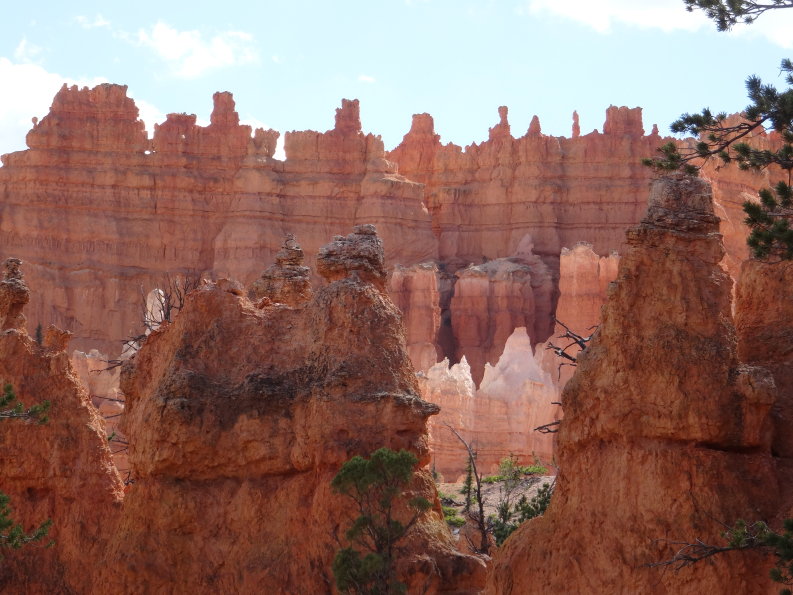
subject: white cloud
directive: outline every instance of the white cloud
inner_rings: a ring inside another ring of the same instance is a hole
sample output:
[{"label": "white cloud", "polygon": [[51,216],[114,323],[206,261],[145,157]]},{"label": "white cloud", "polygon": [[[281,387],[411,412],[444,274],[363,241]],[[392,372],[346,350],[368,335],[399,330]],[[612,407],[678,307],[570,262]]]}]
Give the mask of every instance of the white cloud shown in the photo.
[{"label": "white cloud", "polygon": [[787,49],[793,48],[793,36],[790,35],[793,28],[793,10],[778,10],[771,11],[761,16],[753,23],[749,25],[740,25],[733,28],[729,34],[737,36],[760,37],[764,38],[774,44]]},{"label": "white cloud", "polygon": [[154,50],[157,55],[168,64],[175,75],[182,78],[195,78],[214,70],[226,67],[258,62],[258,54],[255,48],[252,35],[237,31],[227,31],[219,33],[206,40],[199,31],[179,31],[163,22],[159,22],[147,31],[142,29],[138,31],[136,41],[140,45]]},{"label": "white cloud", "polygon": [[373,83],[377,81],[374,77],[362,74],[358,76],[358,80],[362,82],[369,83]]},{"label": "white cloud", "polygon": [[97,13],[93,18],[86,17],[81,15],[74,18],[74,21],[84,28],[87,29],[108,27],[110,26],[110,22],[103,18],[101,14]]},{"label": "white cloud", "polygon": [[64,83],[85,86],[92,86],[108,81],[98,78],[87,80],[72,80],[47,71],[39,65],[26,63],[18,64],[0,56],[0,86],[5,89],[13,89],[13,92],[0,93],[0,154],[26,149],[25,139],[27,133],[32,127],[31,118],[36,117],[40,118],[48,113],[53,97]]},{"label": "white cloud", "polygon": [[[166,115],[154,105],[144,100],[139,99],[135,99],[135,103],[139,111],[139,118],[145,123],[149,138],[152,138],[154,130],[154,125],[164,122],[166,118]],[[127,95],[134,98],[134,93],[129,90]]]},{"label": "white cloud", "polygon": [[597,2],[590,0],[528,0],[528,10],[529,14],[552,14],[580,22],[602,33],[610,33],[613,24],[619,23],[646,28],[657,28],[665,31],[682,30],[693,31],[707,25],[710,21],[700,12],[688,13],[680,0],[655,0],[651,2],[638,2],[634,0],[601,0]]},{"label": "white cloud", "polygon": [[27,63],[36,63],[40,61],[43,50],[40,46],[28,42],[27,38],[23,37],[23,38],[14,50],[14,57],[18,62]]},{"label": "white cloud", "polygon": [[[531,14],[539,15],[549,14],[580,22],[603,34],[609,34],[616,23],[643,28],[653,28],[668,32],[676,30],[693,31],[706,28],[716,31],[716,25],[707,18],[701,10],[690,12],[686,11],[681,0],[655,0],[651,2],[639,2],[635,0],[600,0],[596,2],[589,0],[528,0],[527,4],[518,7],[517,12],[521,15]],[[760,16],[756,22],[750,25],[738,25],[728,34],[738,36],[762,37],[774,44],[787,48],[793,47],[793,37],[790,33],[793,28],[793,10],[778,10]]]}]

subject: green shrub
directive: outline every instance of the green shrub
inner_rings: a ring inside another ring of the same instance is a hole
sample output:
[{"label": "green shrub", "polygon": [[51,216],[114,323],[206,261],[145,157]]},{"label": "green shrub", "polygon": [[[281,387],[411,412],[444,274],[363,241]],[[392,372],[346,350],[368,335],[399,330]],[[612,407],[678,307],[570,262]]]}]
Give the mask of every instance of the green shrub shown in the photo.
[{"label": "green shrub", "polygon": [[395,506],[412,480],[418,459],[405,449],[398,452],[382,447],[371,454],[369,460],[357,455],[343,465],[331,483],[333,490],[354,500],[359,515],[344,534],[350,545],[338,551],[331,566],[338,589],[345,593],[362,593],[379,594],[404,593],[406,586],[396,580],[395,567],[395,546],[411,529],[421,514],[432,506],[425,498],[416,497],[407,500],[406,505],[413,515],[404,523],[396,519]]}]

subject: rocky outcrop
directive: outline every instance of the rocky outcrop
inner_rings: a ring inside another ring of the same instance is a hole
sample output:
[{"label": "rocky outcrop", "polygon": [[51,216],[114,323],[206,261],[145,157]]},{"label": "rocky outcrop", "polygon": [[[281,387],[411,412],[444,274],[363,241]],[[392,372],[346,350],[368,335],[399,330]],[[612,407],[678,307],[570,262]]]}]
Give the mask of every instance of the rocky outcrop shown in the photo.
[{"label": "rocky outcrop", "polygon": [[[53,402],[47,425],[3,422],[0,485],[12,498],[15,516],[27,529],[51,517],[53,548],[32,547],[8,555],[0,571],[3,592],[50,593],[105,593],[111,587],[122,592],[214,593],[219,592],[332,592],[331,561],[356,511],[348,499],[331,491],[330,482],[342,463],[356,454],[367,455],[381,446],[411,450],[424,466],[429,462],[426,422],[439,408],[422,400],[406,351],[399,312],[383,292],[383,250],[372,225],[362,225],[323,248],[319,266],[329,283],[307,299],[276,301],[265,296],[251,303],[237,281],[208,282],[189,294],[177,318],[156,328],[122,370],[122,387],[127,398],[121,429],[129,438],[130,479],[125,491],[111,456],[102,419],[75,377],[64,349],[67,335],[52,328],[41,347],[17,327],[0,333],[0,376],[11,383],[28,406],[47,397]],[[444,521],[430,473],[418,470],[409,494],[429,498],[435,505],[414,527],[398,572],[413,591],[460,593],[479,592],[485,583],[485,561],[458,552]],[[13,283],[0,284],[0,316],[6,317],[18,302],[23,281],[15,259],[8,264]],[[73,356],[93,393],[109,392],[113,384],[91,379],[96,357]],[[305,295],[305,278],[299,276],[280,278],[279,295]],[[298,249],[287,239],[286,251]]]},{"label": "rocky outcrop", "polygon": [[778,390],[771,417],[773,428],[772,452],[777,466],[781,501],[775,516],[775,527],[781,525],[783,520],[793,517],[793,442],[789,431],[793,420],[793,353],[790,347],[793,334],[793,312],[790,296],[793,285],[793,263],[789,261],[775,262],[764,262],[749,260],[743,264],[736,292],[735,319],[738,336],[738,353],[741,360],[751,364],[765,367],[772,373]]},{"label": "rocky outcrop", "polygon": [[[6,260],[6,279],[0,283],[0,320],[12,318],[18,322],[0,333],[0,380],[13,386],[19,401],[28,407],[46,400],[51,403],[46,424],[40,424],[11,419],[0,420],[0,489],[11,498],[12,517],[29,532],[48,518],[53,522],[45,541],[17,551],[3,549],[3,562],[0,566],[0,591],[7,593],[91,593],[91,581],[117,520],[123,494],[123,485],[112,461],[102,420],[74,375],[63,347],[55,339],[40,346],[28,335],[20,322],[23,318],[20,305],[27,301],[27,290],[16,258]],[[52,539],[55,545],[50,548],[43,547]]]},{"label": "rocky outcrop", "polygon": [[8,258],[4,263],[3,279],[0,284],[0,330],[5,331],[10,329],[17,330],[24,330],[26,318],[22,312],[24,307],[29,302],[29,290],[22,277],[20,269],[21,261],[15,258]]},{"label": "rocky outcrop", "polygon": [[[758,201],[758,190],[764,187],[771,187],[781,180],[787,180],[787,176],[779,168],[772,166],[759,171],[743,170],[734,165],[726,166],[718,159],[713,159],[703,164],[701,175],[712,184],[715,214],[720,217],[720,231],[724,237],[725,256],[723,264],[735,281],[739,279],[742,263],[750,257],[746,241],[748,229],[744,222],[746,215],[742,208],[745,201]],[[778,133],[767,133],[762,129],[749,136],[746,140],[756,149],[776,151],[781,145]],[[743,120],[736,114],[728,117],[724,126],[736,125]]]},{"label": "rocky outcrop", "polygon": [[[513,328],[526,325],[534,342],[546,339],[552,328],[539,332],[529,320],[502,321],[508,328],[468,338],[466,328],[453,328],[451,313],[445,304],[452,296],[443,286],[459,269],[513,256],[528,233],[536,253],[548,267],[554,285],[551,300],[553,310],[561,249],[586,240],[601,257],[619,248],[625,226],[638,222],[651,172],[639,163],[664,141],[655,132],[645,136],[639,108],[609,107],[602,131],[566,138],[544,135],[536,117],[523,137],[513,137],[505,105],[485,141],[465,148],[442,144],[429,114],[418,114],[401,145],[386,154],[380,137],[362,133],[358,100],[343,100],[332,129],[326,132],[298,131],[285,133],[285,161],[273,159],[278,132],[241,126],[231,93],[216,93],[209,126],[198,126],[194,115],[170,114],[149,139],[124,86],[104,84],[91,89],[64,86],[55,98],[50,112],[28,134],[29,150],[5,155],[0,170],[0,245],[26,259],[28,279],[39,289],[27,310],[32,323],[55,324],[74,332],[74,346],[85,351],[97,348],[115,358],[122,339],[140,333],[140,298],[159,286],[166,275],[202,274],[209,278],[234,277],[248,287],[260,276],[263,262],[273,262],[287,232],[301,239],[309,268],[321,244],[353,223],[376,223],[385,244],[387,269],[435,261],[440,271],[441,324],[434,344],[438,355],[456,362],[465,353],[478,381],[485,361],[494,364]],[[707,173],[715,178],[732,267],[745,256],[740,209],[745,194],[756,189],[758,181],[728,169]],[[420,359],[430,361],[431,351],[424,336],[408,342],[422,345]],[[460,338],[484,343],[459,345]],[[475,318],[493,319],[491,314],[476,313]]]},{"label": "rocky outcrop", "polygon": [[644,136],[640,109],[609,107],[602,132],[579,135],[575,113],[573,139],[541,134],[539,120],[531,126],[526,135],[518,138],[511,136],[506,107],[500,107],[499,123],[491,129],[488,141],[462,148],[452,144],[443,145],[435,133],[432,118],[426,114],[414,116],[413,126],[400,145],[388,153],[388,158],[399,164],[400,173],[425,185],[424,200],[432,215],[433,228],[438,237],[438,252],[440,260],[458,267],[512,255],[525,234],[531,234],[537,254],[554,270],[558,270],[558,256],[563,246],[572,246],[581,241],[590,242],[598,254],[604,255],[620,248],[625,228],[638,222],[644,210],[644,197],[652,173],[640,163],[641,156],[652,156],[661,140],[657,135]]},{"label": "rocky outcrop", "polygon": [[89,398],[103,420],[106,434],[116,467],[123,479],[129,479],[129,465],[127,459],[127,451],[128,441],[119,426],[124,409],[124,402],[125,398],[119,387],[120,375],[121,368],[113,362],[105,355],[96,350],[86,353],[74,349],[70,357],[70,363],[75,376],[88,394]]},{"label": "rocky outcrop", "polygon": [[310,269],[304,265],[304,254],[293,234],[288,234],[281,249],[276,255],[275,263],[265,270],[260,278],[253,282],[248,294],[251,299],[256,301],[265,298],[272,302],[281,303],[294,307],[308,301],[311,297]]},{"label": "rocky outcrop", "polygon": [[[126,496],[124,517],[112,540],[100,581],[113,581],[119,590],[154,592],[177,588],[179,592],[259,592],[290,593],[329,592],[333,581],[330,566],[340,538],[354,513],[350,501],[332,492],[329,484],[342,463],[357,454],[365,455],[382,446],[412,451],[424,465],[429,461],[425,423],[439,408],[421,399],[405,346],[399,312],[381,290],[384,276],[382,246],[371,226],[358,226],[351,235],[337,238],[322,250],[317,263],[329,284],[316,290],[310,300],[291,304],[264,299],[256,303],[220,284],[208,283],[189,295],[176,320],[153,332],[123,372],[122,386],[127,398],[123,427],[130,439],[130,463],[135,482]],[[483,586],[484,563],[479,559],[457,553],[437,508],[420,519],[401,572],[413,589],[428,588],[430,592],[465,592]],[[437,501],[434,485],[427,472],[419,470],[411,492]]]},{"label": "rocky outcrop", "polygon": [[621,261],[618,278],[605,307],[602,324],[563,393],[565,416],[558,436],[560,475],[551,506],[544,516],[522,526],[497,554],[487,591],[493,593],[630,592],[675,593],[766,592],[761,561],[750,555],[716,558],[675,574],[645,565],[671,557],[676,550],[665,541],[695,540],[720,542],[723,522],[771,517],[777,503],[777,482],[770,448],[772,437],[769,413],[775,397],[775,384],[768,370],[739,364],[730,312],[731,280],[719,266],[723,250],[708,186],[703,180],[682,177],[657,181],[651,192],[648,213],[640,225],[627,231],[627,249]]},{"label": "rocky outcrop", "polygon": [[772,412],[774,431],[773,451],[776,456],[785,459],[793,459],[793,438],[789,431],[793,418],[793,353],[790,348],[793,335],[793,304],[788,297],[793,287],[793,262],[787,261],[770,263],[753,260],[744,262],[737,288],[735,321],[739,337],[738,352],[741,361],[765,367],[772,372],[778,389],[778,396]]}]

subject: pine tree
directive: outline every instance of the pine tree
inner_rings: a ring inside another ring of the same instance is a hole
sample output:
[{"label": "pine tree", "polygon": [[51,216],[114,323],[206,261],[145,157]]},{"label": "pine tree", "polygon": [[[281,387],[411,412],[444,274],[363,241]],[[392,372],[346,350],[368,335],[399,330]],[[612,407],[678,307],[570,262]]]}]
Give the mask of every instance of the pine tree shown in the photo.
[{"label": "pine tree", "polygon": [[[10,498],[0,491],[0,550],[5,548],[18,549],[28,544],[39,541],[47,535],[51,524],[51,520],[47,520],[31,532],[27,534],[21,524],[15,522],[11,517]],[[43,401],[41,404],[26,408],[19,402],[11,384],[5,384],[0,399],[0,419],[20,419],[42,423],[47,423],[47,417],[44,415],[50,406],[49,401]]]},{"label": "pine tree", "polygon": [[[781,61],[781,70],[789,87],[783,91],[764,83],[756,76],[750,76],[746,82],[749,104],[743,111],[739,123],[729,119],[725,113],[714,113],[706,107],[699,113],[683,115],[670,126],[673,133],[692,135],[700,139],[692,145],[682,147],[673,141],[659,148],[662,157],[655,159],[645,159],[644,163],[660,171],[680,170],[695,176],[704,160],[716,158],[725,163],[735,162],[742,169],[760,170],[774,164],[787,173],[787,181],[778,183],[774,188],[761,190],[759,197],[761,202],[746,201],[743,206],[750,232],[747,242],[754,257],[762,259],[793,259],[793,230],[790,223],[793,218],[793,192],[791,188],[793,167],[793,61],[786,59]],[[768,0],[762,3],[743,0],[684,0],[689,11],[698,8],[704,10],[709,17],[715,20],[720,31],[728,29],[737,23],[750,23],[758,16],[768,10],[793,7],[793,0]],[[778,150],[756,149],[747,140],[766,129],[777,131],[782,142]]]},{"label": "pine tree", "polygon": [[[336,554],[332,568],[338,589],[345,593],[384,595],[404,592],[406,586],[397,580],[395,565],[397,554],[396,544],[409,533],[421,514],[431,507],[431,502],[418,496],[404,502],[403,495],[413,477],[418,458],[404,449],[397,452],[382,447],[371,454],[369,460],[357,455],[343,465],[331,483],[333,490],[352,498],[360,514],[344,534],[350,545],[342,549]],[[397,506],[401,499],[410,511],[410,518],[403,522],[396,518]]]},{"label": "pine tree", "polygon": [[465,497],[465,504],[463,510],[464,513],[468,513],[475,498],[474,486],[473,467],[471,457],[467,455],[466,474],[463,486],[459,492]]}]

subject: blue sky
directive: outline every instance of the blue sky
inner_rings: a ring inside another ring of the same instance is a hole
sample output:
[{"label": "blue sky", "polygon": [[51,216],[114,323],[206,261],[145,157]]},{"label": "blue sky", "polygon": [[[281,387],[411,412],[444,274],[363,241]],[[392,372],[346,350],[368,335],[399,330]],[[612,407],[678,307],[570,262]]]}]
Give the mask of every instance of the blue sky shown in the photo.
[{"label": "blue sky", "polygon": [[569,136],[573,109],[580,113],[582,133],[601,128],[609,104],[644,107],[646,131],[656,122],[663,133],[678,114],[708,106],[716,110],[737,111],[745,106],[744,79],[753,73],[781,86],[778,70],[780,59],[793,56],[793,9],[763,16],[757,23],[729,34],[719,33],[702,15],[686,13],[682,0],[306,0],[207,3],[139,0],[132,2],[16,2],[4,9],[0,28],[0,153],[22,149],[31,117],[45,115],[54,94],[64,81],[90,85],[107,82],[127,84],[149,127],[170,112],[196,113],[200,121],[208,121],[213,91],[232,91],[243,121],[280,130],[328,129],[342,97],[360,99],[363,130],[382,135],[387,149],[397,145],[409,127],[412,113],[431,112],[443,141],[465,145],[487,138],[487,129],[497,121],[497,106],[508,105],[514,137],[524,134],[534,113],[539,116],[544,133]]}]

